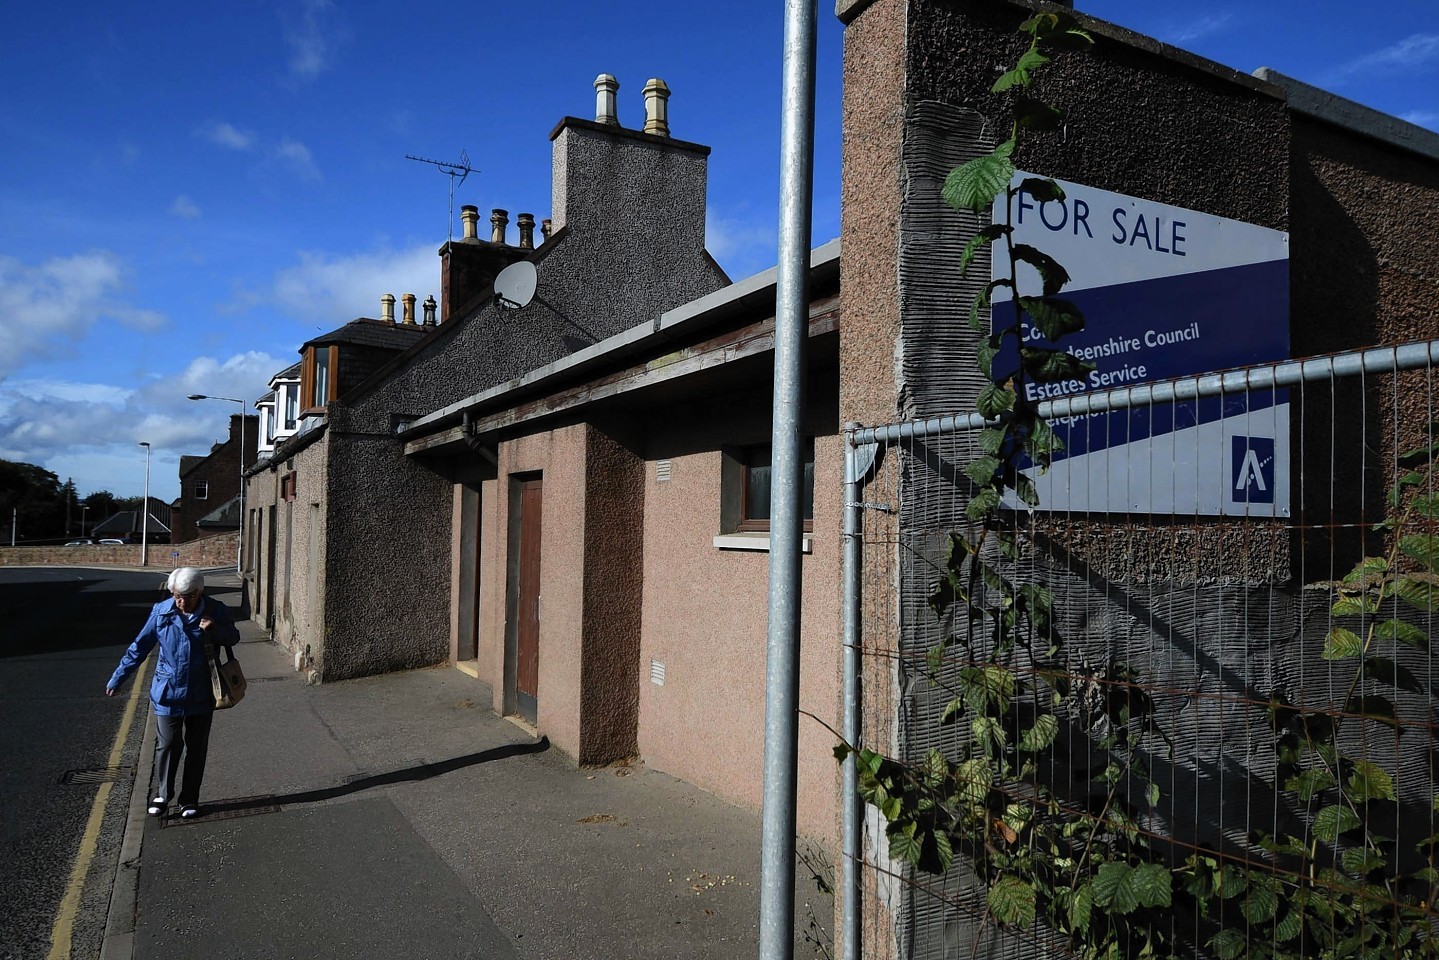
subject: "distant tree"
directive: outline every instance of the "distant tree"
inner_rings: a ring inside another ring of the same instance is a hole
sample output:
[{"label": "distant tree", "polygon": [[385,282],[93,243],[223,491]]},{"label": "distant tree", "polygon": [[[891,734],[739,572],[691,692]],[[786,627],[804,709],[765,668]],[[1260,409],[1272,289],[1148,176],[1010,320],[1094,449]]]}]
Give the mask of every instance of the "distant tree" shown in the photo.
[{"label": "distant tree", "polygon": [[65,499],[64,488],[55,474],[36,465],[0,459],[0,507],[8,517],[16,520],[17,540],[38,540],[65,536]]}]

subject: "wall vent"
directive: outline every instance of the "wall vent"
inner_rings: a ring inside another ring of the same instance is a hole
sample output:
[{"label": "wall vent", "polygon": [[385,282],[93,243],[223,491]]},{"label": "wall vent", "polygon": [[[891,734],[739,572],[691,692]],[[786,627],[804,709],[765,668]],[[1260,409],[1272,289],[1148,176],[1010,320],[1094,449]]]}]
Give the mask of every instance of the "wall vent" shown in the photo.
[{"label": "wall vent", "polygon": [[656,479],[659,483],[671,480],[672,460],[668,459],[661,459],[656,462]]},{"label": "wall vent", "polygon": [[651,659],[650,664],[650,679],[653,684],[659,686],[663,686],[665,682],[665,677],[666,667],[664,662],[656,659]]}]

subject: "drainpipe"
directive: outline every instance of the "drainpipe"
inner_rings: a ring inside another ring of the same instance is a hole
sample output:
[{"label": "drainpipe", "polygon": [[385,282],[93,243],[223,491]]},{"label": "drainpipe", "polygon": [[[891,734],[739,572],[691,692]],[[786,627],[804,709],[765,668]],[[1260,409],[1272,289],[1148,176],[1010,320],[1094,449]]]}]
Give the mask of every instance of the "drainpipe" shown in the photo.
[{"label": "drainpipe", "polygon": [[[842,607],[843,704],[842,735],[847,743],[858,748],[861,736],[861,626],[863,547],[863,505],[861,498],[863,476],[854,437],[858,424],[850,423],[845,428],[845,469],[843,537]],[[842,855],[841,892],[842,916],[838,956],[844,960],[858,960],[860,955],[862,802],[858,791],[857,758],[851,754],[842,765]]]},{"label": "drainpipe", "polygon": [[778,263],[777,268],[768,623],[759,954],[761,960],[791,960],[793,953],[797,783],[799,658],[802,542],[801,487],[803,472],[801,433],[807,331],[812,207],[816,24],[816,0],[786,0]]}]

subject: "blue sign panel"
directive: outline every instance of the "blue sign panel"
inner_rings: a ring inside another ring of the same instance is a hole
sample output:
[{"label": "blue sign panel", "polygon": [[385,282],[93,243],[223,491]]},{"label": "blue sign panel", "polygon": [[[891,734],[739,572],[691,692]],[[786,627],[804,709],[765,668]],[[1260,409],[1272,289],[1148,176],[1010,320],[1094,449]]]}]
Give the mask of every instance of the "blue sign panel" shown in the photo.
[{"label": "blue sign panel", "polygon": [[[1021,191],[1011,197],[1015,242],[1028,244],[1055,258],[1072,277],[1060,295],[1076,303],[1087,317],[1084,331],[1063,338],[1062,349],[1096,366],[1087,376],[1058,383],[1025,385],[1029,399],[1042,400],[1288,359],[1288,237],[1283,232],[1062,181],[1065,199],[1040,203]],[[1035,477],[1043,509],[1100,512],[1288,516],[1288,399],[1285,390],[1256,390],[1215,398],[1065,418],[1051,424],[1066,444],[1048,474]],[[1040,289],[1038,274],[1027,263],[1009,261],[1005,245],[994,244],[992,278],[1014,278],[1025,296]],[[992,316],[1016,309],[1008,288],[996,288]],[[996,373],[1018,365],[1012,337],[995,362]],[[1026,344],[1052,346],[1024,318],[1021,327]],[[997,203],[993,219],[1003,223],[1006,211]],[[1017,173],[1014,186],[1030,175]]]}]

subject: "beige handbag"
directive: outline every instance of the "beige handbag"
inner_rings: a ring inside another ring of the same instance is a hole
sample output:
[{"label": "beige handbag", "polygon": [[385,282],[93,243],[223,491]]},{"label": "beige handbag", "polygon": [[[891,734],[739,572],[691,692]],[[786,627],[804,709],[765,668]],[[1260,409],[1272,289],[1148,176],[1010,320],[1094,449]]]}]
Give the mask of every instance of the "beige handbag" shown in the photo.
[{"label": "beige handbag", "polygon": [[206,644],[207,659],[209,664],[213,695],[215,700],[215,709],[226,709],[234,706],[242,700],[246,692],[247,682],[242,670],[240,662],[234,656],[232,648],[224,648],[228,658],[222,662],[214,653],[210,644]]}]

